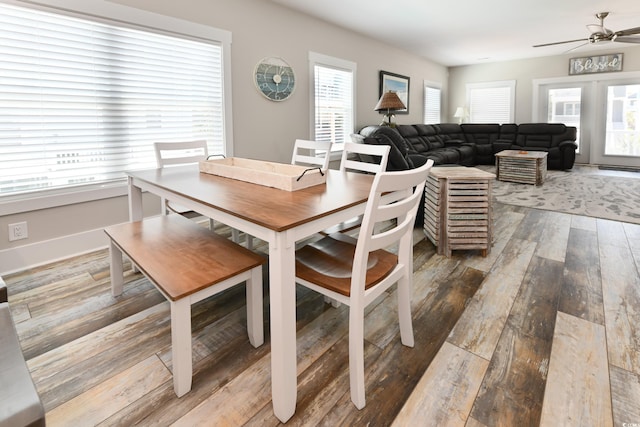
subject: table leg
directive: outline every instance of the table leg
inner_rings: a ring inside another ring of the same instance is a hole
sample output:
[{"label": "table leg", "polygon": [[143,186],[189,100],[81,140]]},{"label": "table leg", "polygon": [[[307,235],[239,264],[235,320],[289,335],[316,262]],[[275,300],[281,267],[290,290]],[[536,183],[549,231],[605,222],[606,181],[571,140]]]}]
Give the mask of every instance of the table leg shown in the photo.
[{"label": "table leg", "polygon": [[172,347],[171,345],[172,356],[174,391],[179,398],[191,390],[192,380],[192,348],[191,325],[191,305],[188,297],[182,299],[170,302],[171,312],[171,335]]},{"label": "table leg", "polygon": [[272,397],[274,413],[280,421],[285,422],[295,413],[297,393],[296,321],[295,268],[295,243],[289,232],[276,233],[275,242],[269,244],[270,308],[271,343],[271,367]]},{"label": "table leg", "polygon": [[[133,179],[129,175],[128,180],[128,190],[129,212],[129,221],[141,221],[143,218],[143,211],[142,192],[141,188],[133,185]],[[132,270],[135,274],[139,272],[138,268],[132,261]],[[164,202],[163,203],[163,209],[165,209]]]},{"label": "table leg", "polygon": [[119,248],[114,244],[113,240],[110,239],[109,242],[110,264],[110,271],[112,294],[115,297],[121,295],[123,291],[123,284],[124,280],[123,273],[123,255]]},{"label": "table leg", "polygon": [[142,193],[141,188],[134,186],[130,176],[128,179],[128,184],[129,216],[129,221],[138,221],[142,220],[143,216],[142,199]]}]

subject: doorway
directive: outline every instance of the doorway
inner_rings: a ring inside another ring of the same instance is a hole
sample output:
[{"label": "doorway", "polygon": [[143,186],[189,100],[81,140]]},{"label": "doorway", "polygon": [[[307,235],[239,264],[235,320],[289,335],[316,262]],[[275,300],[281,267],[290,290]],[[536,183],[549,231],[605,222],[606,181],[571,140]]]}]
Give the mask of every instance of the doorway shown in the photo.
[{"label": "doorway", "polygon": [[598,148],[594,153],[594,159],[596,164],[634,166],[640,166],[640,80],[633,82],[601,82],[599,88],[602,112],[599,116],[604,118],[604,123],[598,123],[601,127],[596,138]]},{"label": "doorway", "polygon": [[569,78],[539,80],[534,82],[534,98],[533,121],[564,123],[577,128],[577,141],[576,163],[612,166],[640,167],[640,73],[611,73],[604,76],[580,76]]}]

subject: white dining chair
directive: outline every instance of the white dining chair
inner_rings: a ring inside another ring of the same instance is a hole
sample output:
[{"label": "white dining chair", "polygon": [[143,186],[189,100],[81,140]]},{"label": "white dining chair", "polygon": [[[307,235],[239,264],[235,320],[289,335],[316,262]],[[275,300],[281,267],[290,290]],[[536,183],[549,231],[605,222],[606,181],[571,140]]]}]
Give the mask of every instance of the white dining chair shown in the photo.
[{"label": "white dining chair", "polygon": [[[198,163],[199,161],[206,160],[208,156],[208,149],[206,140],[197,140],[193,141],[169,142],[153,142],[157,168],[162,168],[172,166],[191,164]],[[199,213],[188,209],[162,198],[161,203],[163,215],[173,212],[191,219],[204,217]],[[213,221],[210,219],[210,227],[213,231]]]},{"label": "white dining chair", "polygon": [[[377,173],[386,170],[390,148],[388,145],[374,145],[346,142],[343,150],[339,169],[343,171],[355,171],[369,173]],[[341,223],[324,230],[324,234],[329,234],[337,232],[349,232],[358,228],[362,220],[362,215]],[[378,160],[377,164],[364,161],[361,155],[366,155],[369,159]]]},{"label": "white dining chair", "polygon": [[[197,140],[193,141],[169,142],[154,142],[154,150],[158,168],[197,163],[208,158],[208,149],[206,140]],[[200,213],[192,211],[173,202],[162,199],[163,214],[170,212],[174,212],[191,219],[204,217]],[[233,228],[231,231],[233,242],[240,242],[240,232]],[[247,248],[252,249],[253,245],[253,238],[247,234],[246,239],[246,244]],[[215,225],[213,219],[209,218],[209,229],[214,230]]]},{"label": "white dining chair", "polygon": [[[413,271],[412,258],[413,232],[415,219],[427,176],[434,161],[430,160],[420,168],[397,172],[380,172],[375,176],[366,207],[358,239],[342,233],[335,233],[315,242],[310,243],[296,251],[296,282],[341,303],[349,305],[349,366],[351,399],[358,409],[365,407],[364,357],[364,313],[367,306],[393,285],[397,283],[398,312],[402,345],[413,347],[414,343],[411,314],[411,294]],[[376,225],[381,222],[385,224],[384,232],[376,233]]]},{"label": "white dining chair", "polygon": [[[371,173],[375,174],[386,170],[390,149],[390,145],[381,145],[363,144],[345,141],[340,164],[340,170],[347,170]],[[373,159],[378,161],[373,163],[365,160],[364,156],[373,156]]]},{"label": "white dining chair", "polygon": [[[332,145],[332,141],[316,141],[296,139],[294,146],[292,157],[291,164],[295,165],[312,166],[320,167],[322,171],[326,171],[329,167],[331,149]],[[323,153],[322,157],[318,156],[319,153]]]}]

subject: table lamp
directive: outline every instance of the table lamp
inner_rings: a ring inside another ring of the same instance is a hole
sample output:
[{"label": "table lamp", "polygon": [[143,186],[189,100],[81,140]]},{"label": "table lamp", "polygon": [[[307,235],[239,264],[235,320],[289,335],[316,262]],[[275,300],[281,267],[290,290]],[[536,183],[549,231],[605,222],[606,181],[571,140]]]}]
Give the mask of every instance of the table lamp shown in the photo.
[{"label": "table lamp", "polygon": [[455,110],[454,117],[457,118],[458,118],[458,123],[461,124],[466,114],[465,115],[465,111],[464,107],[457,107],[456,112]]},{"label": "table lamp", "polygon": [[394,117],[393,111],[403,110],[407,108],[402,101],[398,96],[396,92],[388,91],[383,94],[376,105],[374,109],[376,111],[382,111],[386,110],[381,126],[395,127],[395,124],[392,120]]}]

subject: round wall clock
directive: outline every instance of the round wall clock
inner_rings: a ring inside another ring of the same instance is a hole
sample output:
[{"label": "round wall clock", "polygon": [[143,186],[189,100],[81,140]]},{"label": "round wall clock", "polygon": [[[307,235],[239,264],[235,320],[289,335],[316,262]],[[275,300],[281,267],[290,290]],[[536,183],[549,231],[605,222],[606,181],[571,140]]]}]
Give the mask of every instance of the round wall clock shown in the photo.
[{"label": "round wall clock", "polygon": [[259,91],[267,98],[273,101],[284,101],[290,97],[295,87],[295,75],[291,66],[281,58],[273,57],[267,57],[258,62],[254,71],[254,82]]}]

